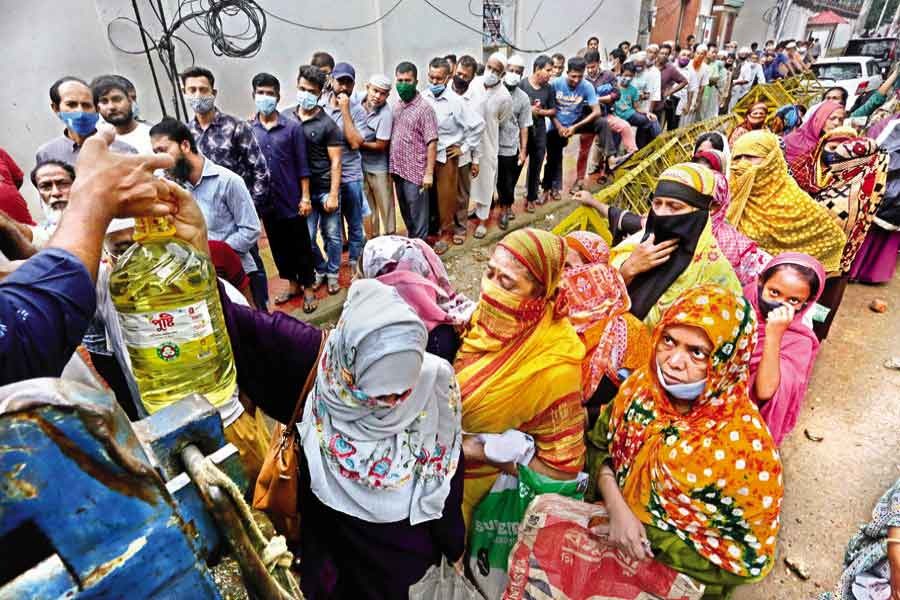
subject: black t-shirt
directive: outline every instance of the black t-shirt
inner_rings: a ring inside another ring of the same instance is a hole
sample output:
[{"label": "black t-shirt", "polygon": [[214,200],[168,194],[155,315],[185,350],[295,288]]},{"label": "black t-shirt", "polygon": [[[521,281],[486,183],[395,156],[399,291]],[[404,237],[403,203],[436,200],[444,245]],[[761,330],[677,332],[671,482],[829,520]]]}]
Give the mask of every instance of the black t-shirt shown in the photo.
[{"label": "black t-shirt", "polygon": [[282,112],[283,116],[293,119],[301,123],[306,142],[307,154],[307,159],[310,171],[310,193],[314,195],[321,195],[329,192],[331,183],[331,163],[328,153],[328,147],[342,147],[342,138],[341,131],[331,118],[320,108],[313,117],[305,121],[300,118],[296,111],[297,106],[286,109]]},{"label": "black t-shirt", "polygon": [[[545,85],[541,88],[537,89],[532,86],[527,77],[520,82],[519,87],[528,95],[532,105],[539,99],[541,108],[546,109],[552,109],[556,107],[555,92],[549,84]],[[540,136],[546,135],[546,117],[534,117],[533,122],[534,134]]]}]

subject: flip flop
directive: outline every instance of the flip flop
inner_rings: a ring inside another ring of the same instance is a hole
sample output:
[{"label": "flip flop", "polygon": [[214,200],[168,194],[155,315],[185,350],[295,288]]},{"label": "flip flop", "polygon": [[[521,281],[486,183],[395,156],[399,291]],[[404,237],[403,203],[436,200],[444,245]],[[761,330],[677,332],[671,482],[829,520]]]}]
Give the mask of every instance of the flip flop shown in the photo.
[{"label": "flip flop", "polygon": [[896,356],[898,357],[893,357],[884,362],[883,367],[894,370],[900,370],[900,356]]},{"label": "flip flop", "polygon": [[295,297],[299,296],[301,294],[298,292],[285,292],[275,297],[274,302],[275,305],[280,305],[284,304],[288,302]]},{"label": "flip flop", "polygon": [[311,296],[305,296],[303,300],[303,313],[309,314],[315,311],[318,307],[318,301],[317,296],[313,295]]},{"label": "flip flop", "polygon": [[528,201],[527,203],[526,201],[525,211],[529,213],[534,213],[536,210],[535,202]]},{"label": "flip flop", "polygon": [[446,253],[449,248],[449,246],[445,240],[439,240],[434,244],[433,249],[436,254],[439,255]]},{"label": "flip flop", "polygon": [[473,235],[476,239],[482,239],[486,236],[487,230],[484,225],[480,224],[476,228]]},{"label": "flip flop", "polygon": [[452,241],[454,245],[463,245],[466,240],[466,233],[454,233],[452,237]]},{"label": "flip flop", "polygon": [[333,279],[329,277],[327,284],[327,290],[330,295],[336,294],[341,290],[340,285],[337,276]]}]

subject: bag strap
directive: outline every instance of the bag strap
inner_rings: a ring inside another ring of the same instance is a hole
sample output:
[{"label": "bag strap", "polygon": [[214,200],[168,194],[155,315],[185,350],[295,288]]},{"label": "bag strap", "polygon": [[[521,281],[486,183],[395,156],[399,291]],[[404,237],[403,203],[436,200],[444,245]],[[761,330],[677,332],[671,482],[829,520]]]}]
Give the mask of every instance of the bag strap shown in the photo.
[{"label": "bag strap", "polygon": [[294,410],[290,419],[284,431],[291,431],[300,417],[305,406],[305,401],[315,381],[319,362],[327,340],[329,335],[329,331],[323,329],[320,343],[315,360],[308,374],[296,403]]}]

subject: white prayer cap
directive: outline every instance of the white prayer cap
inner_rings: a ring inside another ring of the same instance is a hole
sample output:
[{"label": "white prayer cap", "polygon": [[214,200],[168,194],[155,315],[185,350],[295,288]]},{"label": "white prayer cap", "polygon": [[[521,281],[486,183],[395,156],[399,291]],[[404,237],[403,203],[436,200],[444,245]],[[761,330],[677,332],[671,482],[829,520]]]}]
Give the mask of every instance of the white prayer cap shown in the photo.
[{"label": "white prayer cap", "polygon": [[508,59],[508,66],[525,67],[525,62],[523,57],[519,54],[515,54]]},{"label": "white prayer cap", "polygon": [[792,41],[793,42],[789,42],[786,46],[787,49],[793,49],[797,47],[797,45],[796,43]]},{"label": "white prayer cap", "polygon": [[705,44],[699,44],[696,48],[695,52],[707,52],[709,47]]},{"label": "white prayer cap", "polygon": [[379,89],[390,91],[392,86],[389,78],[382,74],[373,74],[369,79],[368,83],[372,86]]},{"label": "white prayer cap", "polygon": [[649,51],[651,50],[656,51],[658,52],[660,48],[658,44],[657,44],[654,43],[647,46],[647,50]]},{"label": "white prayer cap", "polygon": [[730,54],[725,50],[719,50],[718,53],[718,58],[725,58]]},{"label": "white prayer cap", "polygon": [[492,60],[496,60],[500,62],[505,70],[508,61],[506,56],[500,52],[495,52],[489,57],[488,61]]},{"label": "white prayer cap", "polygon": [[114,233],[130,228],[134,228],[135,224],[135,218],[113,218],[109,225],[107,229],[106,234],[110,234]]},{"label": "white prayer cap", "polygon": [[738,53],[740,55],[748,55],[751,53],[751,49],[746,46],[744,46],[739,48]]},{"label": "white prayer cap", "polygon": [[647,58],[647,53],[644,51],[640,51],[630,56],[631,57],[631,61],[639,61],[646,62]]}]

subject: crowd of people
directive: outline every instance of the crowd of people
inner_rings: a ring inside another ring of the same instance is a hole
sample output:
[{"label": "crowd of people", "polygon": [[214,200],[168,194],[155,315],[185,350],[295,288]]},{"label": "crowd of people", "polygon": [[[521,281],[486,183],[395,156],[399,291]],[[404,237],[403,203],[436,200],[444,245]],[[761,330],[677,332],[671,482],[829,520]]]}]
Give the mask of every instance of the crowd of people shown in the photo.
[{"label": "crowd of people", "polygon": [[[355,67],[320,51],[297,72],[296,103],[282,107],[282,83],[262,72],[247,85],[256,108],[249,120],[220,111],[214,73],[194,66],[180,74],[185,99],[195,115],[188,124],[168,117],[152,126],[138,119],[135,87],[123,76],[62,77],[50,87],[51,108],[65,126],[61,135],[38,147],[30,178],[41,199],[44,220],[37,225],[18,191],[25,175],[6,153],[0,153],[0,251],[9,259],[0,289],[0,339],[5,357],[0,383],[60,374],[80,344],[133,420],[162,408],[142,403],[106,286],[112,265],[133,242],[134,216],[169,216],[179,237],[210,256],[220,277],[220,294],[240,390],[219,412],[251,478],[258,472],[269,439],[260,413],[286,424],[300,405],[300,583],[307,598],[407,598],[408,588],[444,558],[462,574],[473,514],[502,473],[517,475],[524,467],[549,480],[569,481],[588,473],[588,501],[604,502],[609,514],[609,543],[628,563],[653,560],[706,586],[703,599],[728,598],[736,586],[762,580],[773,568],[785,482],[778,448],[796,424],[819,349],[850,281],[883,282],[892,278],[900,244],[900,194],[894,181],[900,140],[896,71],[854,112],[841,88],[828,89],[820,103],[810,107],[753,105],[740,125],[698,136],[691,161],[669,167],[659,177],[645,216],[600,203],[582,188],[592,174],[601,178],[662,131],[725,113],[755,85],[805,71],[819,50],[803,41],[735,46],[620,43],[602,69],[598,39],[593,37],[576,57],[539,55],[528,70],[522,57],[494,53],[482,66],[471,56],[436,57],[422,71],[409,61],[358,86]],[[512,231],[492,250],[476,301],[456,292],[438,255],[466,240],[471,219],[476,239],[485,236],[492,209],[502,230],[511,226],[519,176],[525,171],[525,211],[561,197],[564,147],[579,135],[574,195],[607,217],[614,245],[589,231],[560,236],[532,227]],[[257,244],[264,226],[280,277],[290,283],[275,305],[302,294],[304,312],[315,311],[318,286],[337,293],[344,250],[355,274],[337,327],[327,332],[282,312],[268,312],[267,279]],[[873,577],[900,594],[900,554],[889,551],[848,577]],[[623,567],[613,577],[637,596],[642,584],[634,569]],[[893,523],[879,534],[896,542],[900,523]],[[309,375],[315,382],[308,397],[297,398]],[[844,125],[849,116],[866,117],[863,128]],[[395,202],[407,233],[398,236]]]}]

